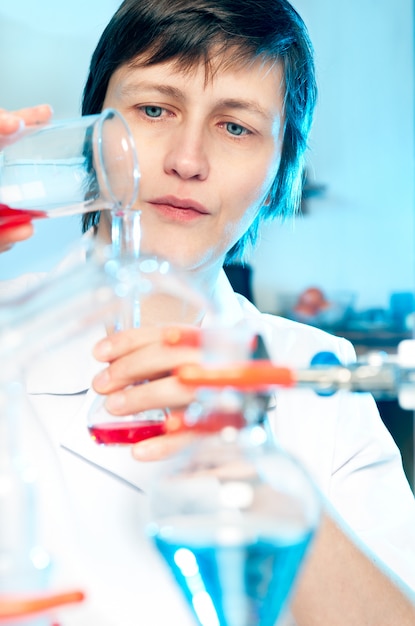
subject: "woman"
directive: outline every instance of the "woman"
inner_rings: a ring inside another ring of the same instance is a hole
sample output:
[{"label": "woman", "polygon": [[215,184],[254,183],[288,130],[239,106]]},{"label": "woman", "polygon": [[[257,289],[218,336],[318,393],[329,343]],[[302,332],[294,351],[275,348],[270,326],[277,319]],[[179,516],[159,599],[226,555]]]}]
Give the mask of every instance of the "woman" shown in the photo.
[{"label": "woman", "polygon": [[[93,56],[83,99],[83,114],[93,114],[108,106],[119,109],[130,125],[137,144],[142,177],[137,208],[142,210],[143,251],[163,256],[188,273],[232,325],[247,319],[261,331],[273,361],[294,367],[307,366],[315,352],[329,350],[348,362],[354,357],[349,343],[311,328],[261,313],[233,292],[221,269],[225,259],[243,256],[255,240],[259,223],[265,218],[282,218],[296,211],[301,191],[302,167],[316,94],[311,46],[304,24],[287,0],[125,0],[106,28]],[[56,356],[36,367],[27,384],[40,415],[62,449],[61,460],[79,517],[84,564],[91,566],[92,597],[107,602],[106,618],[120,624],[157,624],[169,620],[183,625],[191,622],[151,549],[139,536],[141,498],[130,488],[145,487],[152,465],[134,462],[122,448],[98,448],[86,435],[86,413],[97,392],[107,396],[106,407],[116,416],[162,406],[184,408],[193,398],[171,373],[180,363],[201,358],[196,348],[165,346],[162,321],[168,321],[169,311],[143,311],[143,328],[120,332],[95,344],[95,358],[110,365],[103,370],[90,357],[98,332],[79,344],[67,346]],[[405,583],[415,589],[415,504],[403,474],[399,453],[380,419],[371,397],[346,395],[320,398],[310,393],[278,393],[278,404],[269,416],[279,442],[303,462],[326,499],[328,512],[291,606],[299,626],[330,624],[410,624],[415,622],[415,609],[398,588]],[[175,447],[177,440],[170,435],[138,444],[132,449],[136,460],[158,460]],[[110,225],[107,215],[92,214],[84,217],[84,228],[109,241]],[[338,524],[350,526],[363,550],[356,546]],[[185,320],[189,325],[199,324],[200,310]],[[401,579],[397,586],[391,580],[395,575]],[[94,391],[88,388],[94,373]]]}]

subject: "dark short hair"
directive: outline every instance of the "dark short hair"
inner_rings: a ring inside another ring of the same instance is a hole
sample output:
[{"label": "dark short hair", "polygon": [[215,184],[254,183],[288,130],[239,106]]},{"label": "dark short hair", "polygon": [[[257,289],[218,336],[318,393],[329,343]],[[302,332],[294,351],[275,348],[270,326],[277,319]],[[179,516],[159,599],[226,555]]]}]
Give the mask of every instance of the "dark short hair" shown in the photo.
[{"label": "dark short hair", "polygon": [[[212,47],[233,51],[232,61],[248,61],[254,58],[281,62],[284,74],[285,90],[285,121],[281,160],[277,175],[270,191],[270,202],[262,208],[253,224],[228,253],[227,261],[241,257],[247,245],[255,243],[261,219],[278,217],[284,218],[295,213],[300,205],[305,153],[317,94],[312,47],[305,23],[287,0],[124,0],[105,29],[92,56],[89,73],[83,94],[82,115],[99,113],[102,109],[110,78],[116,69],[140,56],[140,61],[145,67],[174,59],[184,70],[203,60],[208,71]],[[98,223],[99,212],[83,215],[83,231]]]}]

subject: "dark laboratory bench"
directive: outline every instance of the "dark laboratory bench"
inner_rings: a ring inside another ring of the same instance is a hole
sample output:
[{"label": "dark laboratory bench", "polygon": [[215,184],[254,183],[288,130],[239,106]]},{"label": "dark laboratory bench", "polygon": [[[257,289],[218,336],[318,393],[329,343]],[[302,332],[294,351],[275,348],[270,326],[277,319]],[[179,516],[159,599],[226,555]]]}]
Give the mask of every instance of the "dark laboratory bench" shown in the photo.
[{"label": "dark laboratory bench", "polygon": [[385,351],[389,353],[396,353],[397,347],[400,342],[404,340],[413,338],[412,332],[389,329],[354,330],[354,329],[344,328],[346,329],[327,330],[338,336],[348,339],[354,346],[358,356],[369,351]]},{"label": "dark laboratory bench", "polygon": [[[401,451],[404,469],[410,486],[414,491],[414,411],[402,409],[396,399],[377,400],[377,405],[382,419]],[[325,329],[333,334],[346,338],[352,343],[358,356],[371,351],[384,351],[391,354],[396,354],[398,344],[404,340],[413,338],[412,332],[389,329],[353,330],[355,329]]]}]

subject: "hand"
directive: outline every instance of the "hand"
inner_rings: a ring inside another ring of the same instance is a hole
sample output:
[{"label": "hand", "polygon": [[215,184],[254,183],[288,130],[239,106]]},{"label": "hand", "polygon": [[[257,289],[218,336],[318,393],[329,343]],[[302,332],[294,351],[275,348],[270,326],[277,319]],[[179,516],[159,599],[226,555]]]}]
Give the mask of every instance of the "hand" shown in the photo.
[{"label": "hand", "polygon": [[8,111],[4,109],[0,109],[0,148],[4,145],[18,139],[20,131],[24,129],[25,126],[28,126],[48,122],[52,115],[52,108],[48,105],[39,105],[32,107],[24,108],[14,111]]},{"label": "hand", "polygon": [[[107,367],[95,377],[92,384],[95,391],[107,396],[105,404],[107,410],[115,416],[121,416],[156,408],[168,407],[173,414],[173,423],[176,412],[182,412],[195,398],[194,390],[180,383],[173,372],[182,364],[200,362],[202,356],[195,339],[199,334],[199,329],[185,326],[172,328],[152,326],[118,332],[96,344],[93,354],[97,360],[110,363]],[[179,432],[149,439],[134,445],[132,451],[135,458],[142,461],[154,461],[165,457],[175,452],[197,435],[191,432]]]},{"label": "hand", "polygon": [[[40,105],[33,107],[25,108],[15,111],[8,111],[4,109],[0,109],[0,149],[5,146],[19,139],[20,133],[26,126],[39,124],[48,122],[52,115],[52,108],[48,105]],[[0,228],[0,252],[4,252],[10,249],[13,244],[30,238],[33,234],[33,226],[28,218],[28,222],[18,226],[6,228]]]},{"label": "hand", "polygon": [[28,221],[28,223],[15,227],[8,229],[2,230],[0,227],[0,253],[5,252],[10,249],[16,243],[30,238],[33,234],[34,229],[32,223]]}]

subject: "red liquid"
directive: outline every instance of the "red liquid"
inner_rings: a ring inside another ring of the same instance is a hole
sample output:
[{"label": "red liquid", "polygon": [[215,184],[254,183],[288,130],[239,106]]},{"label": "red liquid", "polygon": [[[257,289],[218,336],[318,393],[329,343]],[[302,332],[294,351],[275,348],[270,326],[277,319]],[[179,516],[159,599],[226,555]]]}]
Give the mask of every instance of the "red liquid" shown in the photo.
[{"label": "red liquid", "polygon": [[0,204],[0,231],[5,231],[29,223],[36,218],[47,218],[47,213],[43,211],[20,209],[14,209],[4,204]]},{"label": "red liquid", "polygon": [[217,432],[226,427],[230,427],[240,429],[247,425],[246,419],[241,411],[232,411],[232,412],[216,410],[212,410],[208,414],[204,416],[195,424],[194,429],[200,432],[211,433]]},{"label": "red liquid", "polygon": [[149,438],[165,434],[165,422],[145,421],[124,423],[120,421],[114,421],[89,427],[89,432],[97,444],[133,444]]}]

